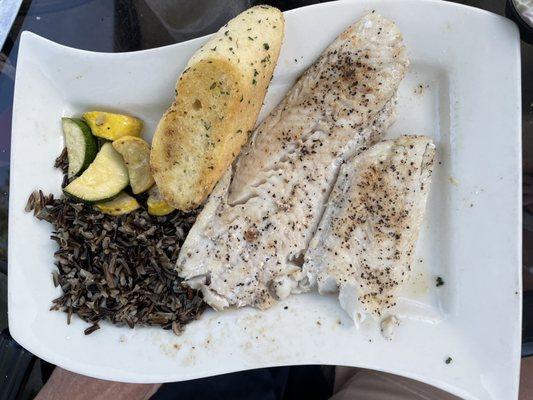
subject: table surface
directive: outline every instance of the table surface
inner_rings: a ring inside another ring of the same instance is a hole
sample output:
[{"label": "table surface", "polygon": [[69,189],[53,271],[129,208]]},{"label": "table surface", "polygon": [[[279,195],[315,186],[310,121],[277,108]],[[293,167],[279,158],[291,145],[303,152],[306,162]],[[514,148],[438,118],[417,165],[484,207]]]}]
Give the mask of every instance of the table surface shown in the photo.
[{"label": "table surface", "polygon": [[[67,46],[94,51],[111,52],[131,51],[164,46],[214,32],[230,18],[250,6],[267,3],[284,10],[321,2],[317,0],[268,1],[246,0],[80,0],[24,0],[14,24],[0,54],[0,331],[7,326],[7,245],[10,145],[14,81],[20,34],[25,29]],[[526,71],[533,71],[533,46],[522,43],[523,164],[525,173],[533,173],[533,142],[530,138],[533,131],[533,74]],[[505,0],[470,0],[457,2],[503,15],[505,10]],[[533,244],[533,235],[524,233],[525,249],[533,246],[528,246],[529,235]],[[529,263],[529,253],[525,251],[524,263]]]}]

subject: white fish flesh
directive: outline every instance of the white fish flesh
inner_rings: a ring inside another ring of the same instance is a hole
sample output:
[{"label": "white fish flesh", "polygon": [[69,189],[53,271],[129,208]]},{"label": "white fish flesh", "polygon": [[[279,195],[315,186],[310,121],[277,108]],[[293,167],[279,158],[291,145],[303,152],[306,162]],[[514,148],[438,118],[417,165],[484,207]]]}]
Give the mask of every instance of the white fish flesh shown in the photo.
[{"label": "white fish flesh", "polygon": [[435,147],[430,138],[422,136],[402,136],[397,139],[380,142],[343,165],[318,229],[305,256],[304,271],[312,285],[316,284],[320,294],[339,292],[339,301],[344,310],[358,323],[370,316],[379,319],[390,316],[396,303],[396,292],[408,275],[420,227],[423,220],[435,153]]},{"label": "white fish flesh", "polygon": [[375,13],[369,13],[339,36],[304,74],[276,108],[255,131],[231,170],[221,179],[184,243],[177,265],[180,276],[186,279],[192,287],[201,289],[207,302],[216,309],[249,305],[267,309],[276,299],[302,290],[305,276],[302,272],[303,257],[318,225],[341,165],[344,161],[375,143],[395,119],[395,93],[409,65],[401,34],[394,23]]}]

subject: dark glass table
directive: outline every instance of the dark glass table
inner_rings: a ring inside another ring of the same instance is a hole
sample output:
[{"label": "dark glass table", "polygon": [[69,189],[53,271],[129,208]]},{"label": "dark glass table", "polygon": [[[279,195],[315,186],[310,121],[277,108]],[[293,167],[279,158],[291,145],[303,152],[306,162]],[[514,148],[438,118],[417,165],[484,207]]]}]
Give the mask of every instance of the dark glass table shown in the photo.
[{"label": "dark glass table", "polygon": [[[267,3],[284,10],[321,2],[317,0],[271,1],[244,0],[34,0],[23,0],[12,27],[0,54],[0,331],[7,327],[7,242],[11,122],[14,82],[20,34],[23,30],[29,30],[56,42],[81,49],[105,52],[123,52],[163,46],[214,32],[229,19],[244,9],[254,5]],[[533,188],[533,179],[528,175],[533,173],[533,75],[533,46],[522,43],[523,164],[525,192],[524,229],[524,266],[533,266],[533,235]],[[458,2],[504,15],[505,11],[505,0],[464,0]],[[533,290],[533,275],[524,272],[524,288]],[[525,306],[524,312],[532,312],[531,308]]]}]

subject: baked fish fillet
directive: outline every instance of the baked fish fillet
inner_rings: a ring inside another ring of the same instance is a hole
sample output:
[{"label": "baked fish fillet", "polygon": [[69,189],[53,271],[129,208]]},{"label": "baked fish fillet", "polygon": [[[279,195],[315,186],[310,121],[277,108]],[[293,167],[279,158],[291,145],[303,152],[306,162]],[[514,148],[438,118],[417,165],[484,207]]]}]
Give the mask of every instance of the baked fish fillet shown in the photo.
[{"label": "baked fish fillet", "polygon": [[370,316],[378,319],[390,313],[395,305],[397,290],[409,273],[420,226],[423,220],[435,153],[435,147],[429,138],[422,136],[402,136],[397,139],[380,142],[343,165],[318,229],[305,256],[304,270],[311,285],[316,283],[321,294],[339,292],[339,300],[344,310],[358,323]]},{"label": "baked fish fillet", "polygon": [[345,160],[374,143],[393,121],[395,105],[394,95],[407,69],[408,61],[400,32],[392,22],[371,12],[341,34],[299,80],[277,107],[255,131],[231,170],[220,181],[183,245],[177,265],[178,272],[193,287],[202,289],[206,301],[216,309],[250,305],[267,309],[277,296],[282,298],[300,290],[299,283],[304,276],[302,270],[303,256],[316,229],[341,165]]}]

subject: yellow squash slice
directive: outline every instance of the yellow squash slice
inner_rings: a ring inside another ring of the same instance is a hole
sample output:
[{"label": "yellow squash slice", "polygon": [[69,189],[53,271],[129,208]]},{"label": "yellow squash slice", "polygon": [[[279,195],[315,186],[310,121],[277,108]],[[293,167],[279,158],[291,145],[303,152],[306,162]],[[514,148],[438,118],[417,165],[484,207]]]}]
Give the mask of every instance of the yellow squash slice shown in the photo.
[{"label": "yellow squash slice", "polygon": [[93,135],[109,140],[113,141],[125,136],[134,136],[139,137],[143,126],[142,120],[131,116],[106,112],[100,111],[91,111],[83,114],[83,118],[87,123],[92,131]]},{"label": "yellow squash slice", "polygon": [[152,188],[149,192],[149,196],[147,200],[148,213],[155,216],[164,216],[170,213],[176,209],[174,208],[164,201],[156,185]]},{"label": "yellow squash slice", "polygon": [[113,146],[117,152],[123,156],[128,172],[130,181],[130,185],[134,194],[138,194],[144,192],[154,185],[154,181],[150,169],[150,147],[148,143],[141,138],[130,136],[125,136],[113,142]]},{"label": "yellow squash slice", "polygon": [[96,204],[95,207],[104,213],[109,215],[116,216],[127,214],[139,208],[140,206],[136,199],[130,196],[126,192],[121,192],[116,198],[110,201],[102,203]]}]

